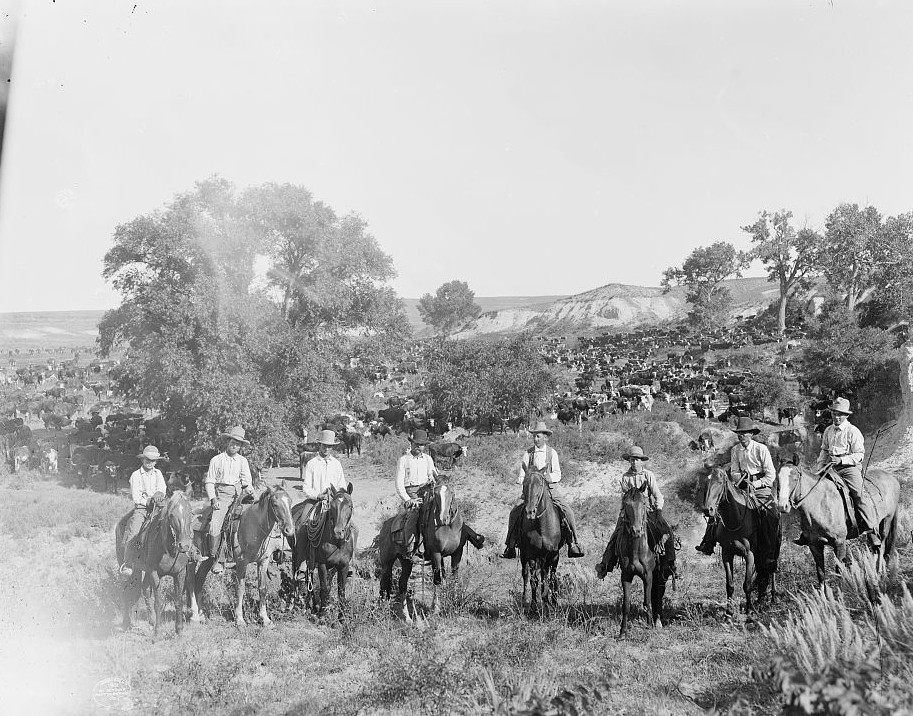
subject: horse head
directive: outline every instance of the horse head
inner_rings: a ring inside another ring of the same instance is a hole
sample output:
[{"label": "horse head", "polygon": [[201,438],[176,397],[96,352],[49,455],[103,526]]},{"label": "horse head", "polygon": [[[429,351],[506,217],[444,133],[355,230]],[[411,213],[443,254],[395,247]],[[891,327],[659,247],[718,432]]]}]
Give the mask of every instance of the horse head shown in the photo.
[{"label": "horse head", "polygon": [[798,489],[798,485],[802,475],[801,470],[797,465],[790,463],[785,463],[780,466],[774,488],[774,496],[778,510],[782,513],[787,513],[793,508],[792,499],[792,494],[794,489]]},{"label": "horse head", "polygon": [[548,489],[544,476],[538,471],[530,470],[525,476],[523,484],[523,494],[525,509],[525,515],[527,519],[532,520],[538,519],[539,515],[539,505],[543,500]]},{"label": "horse head", "polygon": [[716,516],[718,508],[727,487],[728,479],[725,470],[718,466],[712,468],[707,478],[704,492],[702,508],[704,515],[711,518]]},{"label": "horse head", "polygon": [[260,498],[268,500],[268,506],[281,528],[283,533],[286,538],[294,539],[295,535],[295,527],[291,512],[291,501],[289,496],[284,489],[277,487],[268,487],[266,493]]},{"label": "horse head", "polygon": [[634,537],[638,538],[642,536],[645,528],[647,511],[647,501],[645,493],[647,486],[646,482],[638,488],[633,488],[627,491],[622,499],[622,509],[624,516],[624,521],[628,529]]},{"label": "horse head", "polygon": [[352,486],[350,482],[347,490],[332,488],[328,507],[330,522],[332,526],[334,539],[338,541],[348,540],[351,528],[351,520],[353,513],[353,503],[350,493]]},{"label": "horse head", "polygon": [[193,545],[193,532],[191,526],[192,509],[189,502],[183,492],[174,492],[165,504],[163,515],[161,520],[162,538],[164,545],[170,554],[176,549],[177,553],[190,553]]},{"label": "horse head", "polygon": [[435,487],[433,496],[432,509],[436,523],[439,525],[444,525],[449,526],[456,514],[456,504],[454,492],[452,488],[445,484],[440,484]]}]

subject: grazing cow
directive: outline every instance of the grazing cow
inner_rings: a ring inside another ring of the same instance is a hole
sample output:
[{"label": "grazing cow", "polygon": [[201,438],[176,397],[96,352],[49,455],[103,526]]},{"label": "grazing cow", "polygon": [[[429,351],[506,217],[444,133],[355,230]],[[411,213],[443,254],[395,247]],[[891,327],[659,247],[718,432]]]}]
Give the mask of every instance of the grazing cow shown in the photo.
[{"label": "grazing cow", "polygon": [[58,474],[58,451],[53,447],[46,447],[42,450],[41,461],[41,468],[44,473],[49,474]]},{"label": "grazing cow", "polygon": [[375,440],[379,437],[384,439],[391,434],[390,426],[381,421],[372,421],[369,427],[370,433]]},{"label": "grazing cow", "polygon": [[402,430],[406,412],[403,408],[397,407],[391,407],[378,411],[378,416],[393,430]]},{"label": "grazing cow", "polygon": [[120,471],[120,467],[116,461],[112,458],[108,458],[99,466],[105,485],[105,492],[117,493],[117,484]]},{"label": "grazing cow", "polygon": [[361,432],[355,431],[345,431],[342,435],[342,441],[345,447],[346,455],[350,457],[353,449],[356,450],[358,455],[361,456],[362,436]]},{"label": "grazing cow", "polygon": [[435,464],[439,466],[439,461],[447,458],[450,462],[449,467],[454,468],[456,458],[467,455],[468,453],[468,447],[459,444],[455,442],[434,442],[429,444],[428,450]]},{"label": "grazing cow", "polygon": [[505,423],[506,427],[516,433],[518,434],[520,429],[523,424],[523,419],[521,416],[509,418]]},{"label": "grazing cow", "polygon": [[28,445],[21,445],[13,449],[13,460],[14,472],[18,473],[23,465],[28,466],[30,455],[30,451]]},{"label": "grazing cow", "polygon": [[786,408],[782,408],[778,410],[778,423],[782,423],[783,419],[787,419],[789,425],[794,425],[794,419],[799,414],[799,410],[794,407],[788,407]]}]

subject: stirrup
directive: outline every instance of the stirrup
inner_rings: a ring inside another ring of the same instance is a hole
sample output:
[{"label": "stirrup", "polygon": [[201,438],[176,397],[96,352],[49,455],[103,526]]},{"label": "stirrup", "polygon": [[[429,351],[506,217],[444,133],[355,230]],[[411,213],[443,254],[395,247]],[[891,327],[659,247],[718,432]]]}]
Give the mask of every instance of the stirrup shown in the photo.
[{"label": "stirrup", "polygon": [[501,558],[508,559],[515,559],[517,556],[517,551],[515,546],[511,546],[505,548],[504,552],[499,555]]}]

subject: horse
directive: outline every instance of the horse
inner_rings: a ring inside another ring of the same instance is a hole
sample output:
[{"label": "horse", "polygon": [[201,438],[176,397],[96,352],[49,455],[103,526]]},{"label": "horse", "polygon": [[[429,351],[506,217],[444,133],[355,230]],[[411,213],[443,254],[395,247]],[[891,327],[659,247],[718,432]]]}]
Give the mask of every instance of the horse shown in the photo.
[{"label": "horse", "polygon": [[526,600],[527,589],[530,588],[530,614],[538,613],[542,605],[555,605],[557,601],[555,592],[557,584],[556,573],[559,560],[559,551],[565,543],[560,513],[551,496],[551,492],[542,473],[530,470],[526,475],[523,484],[523,496],[524,504],[518,542],[523,576],[523,600]]},{"label": "horse", "polygon": [[622,498],[622,526],[617,539],[616,548],[619,559],[623,597],[621,630],[618,637],[624,637],[627,633],[631,586],[635,576],[643,580],[644,590],[643,604],[649,623],[653,626],[662,627],[662,622],[660,617],[665,586],[659,559],[649,543],[647,519],[647,500],[645,494],[647,482],[640,487],[628,490]]},{"label": "horse", "polygon": [[[123,592],[123,628],[128,631],[131,627],[131,611],[137,600],[142,585],[145,601],[149,605],[151,591],[154,595],[154,635],[158,635],[164,603],[162,592],[162,577],[169,576],[173,579],[175,600],[175,629],[178,636],[183,632],[184,622],[183,596],[193,549],[191,522],[191,505],[182,491],[175,491],[162,505],[159,511],[146,526],[146,537],[140,549],[136,568]],[[119,521],[115,531],[116,547],[118,562],[122,564],[126,546],[122,539],[129,513]]]},{"label": "horse", "polygon": [[745,577],[743,585],[746,602],[746,614],[753,610],[751,594],[757,576],[758,599],[764,597],[770,585],[772,597],[776,595],[775,572],[765,566],[758,567],[756,561],[760,551],[759,542],[762,525],[755,511],[748,505],[744,494],[736,488],[725,470],[720,467],[712,467],[704,489],[703,512],[710,519],[718,518],[720,525],[717,530],[717,537],[720,544],[725,571],[727,600],[726,614],[732,617],[733,611],[732,597],[734,592],[733,573],[733,561],[736,554],[745,560]]},{"label": "horse", "polygon": [[[329,487],[327,509],[319,515],[316,524],[311,524],[309,518],[315,506],[312,502],[301,502],[291,510],[295,526],[292,572],[298,582],[306,581],[312,596],[312,611],[319,614],[325,614],[332,577],[331,571],[335,569],[337,582],[340,611],[344,612],[346,600],[346,587],[350,563],[356,548],[358,529],[352,522],[353,504],[351,496],[353,484],[349,483],[347,490]],[[316,590],[313,585],[313,573],[316,568],[320,585]]]},{"label": "horse", "polygon": [[[233,554],[237,587],[234,615],[236,626],[245,626],[243,606],[247,565],[256,562],[258,569],[259,616],[264,626],[272,624],[266,609],[267,585],[267,564],[274,550],[282,546],[283,535],[292,544],[295,537],[290,498],[284,489],[268,486],[252,504],[244,505],[233,544],[228,545]],[[192,580],[193,588],[189,595],[191,619],[198,622],[205,620],[199,609],[199,604],[205,580],[214,563],[215,557],[210,556],[198,565],[191,562],[188,566],[188,577]],[[201,532],[194,532],[194,543],[202,553],[206,535]],[[274,534],[277,525],[282,534]]]},{"label": "horse", "polygon": [[[790,464],[780,466],[776,499],[778,508],[783,514],[795,509],[799,514],[802,533],[805,537],[814,560],[819,585],[823,585],[826,574],[824,558],[824,546],[830,546],[839,562],[848,563],[846,543],[848,536],[845,512],[843,502],[835,484],[823,475],[814,476],[806,473],[798,466]],[[897,513],[900,488],[898,480],[892,474],[880,469],[875,468],[865,471],[864,482],[867,492],[874,499],[878,521],[878,533],[882,543],[876,551],[876,564],[879,571],[885,566],[891,555],[896,541]]]}]

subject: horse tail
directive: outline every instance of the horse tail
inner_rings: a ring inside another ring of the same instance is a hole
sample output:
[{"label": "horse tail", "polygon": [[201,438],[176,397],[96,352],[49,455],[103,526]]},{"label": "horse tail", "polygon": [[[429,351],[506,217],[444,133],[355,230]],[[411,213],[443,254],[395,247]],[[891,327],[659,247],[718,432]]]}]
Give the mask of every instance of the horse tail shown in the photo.
[{"label": "horse tail", "polygon": [[890,518],[890,525],[884,540],[884,555],[887,559],[893,552],[896,540],[897,525],[898,517],[896,509],[894,513]]}]

